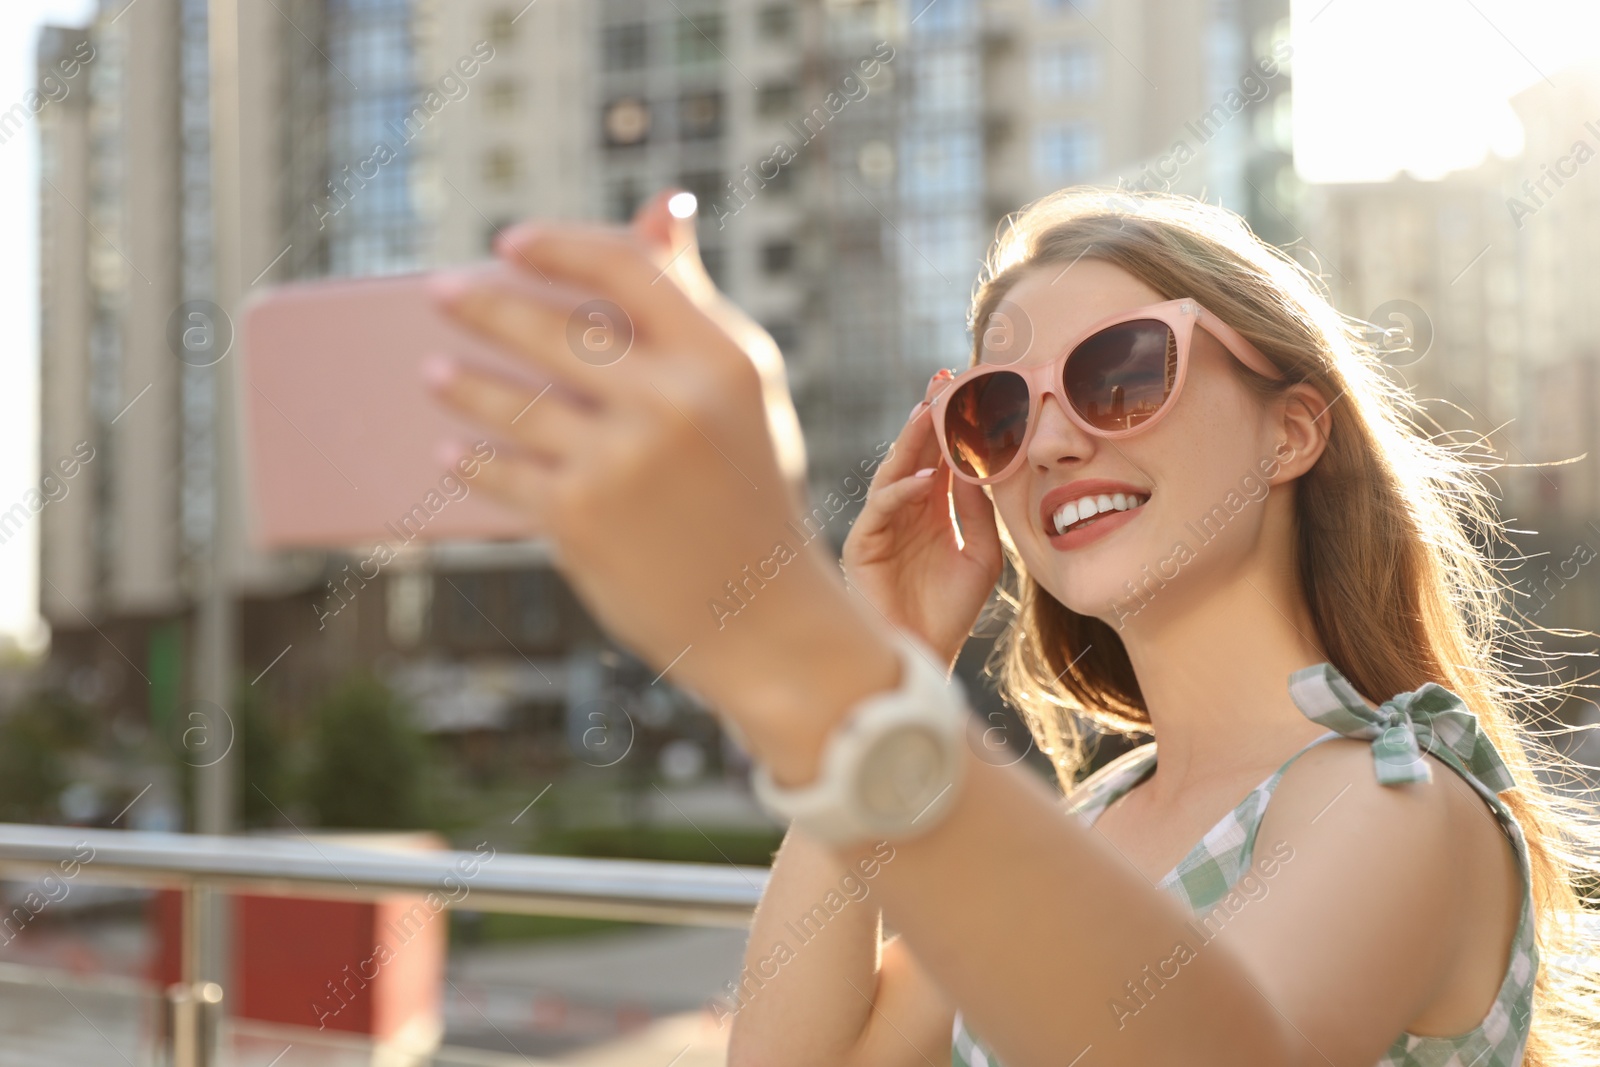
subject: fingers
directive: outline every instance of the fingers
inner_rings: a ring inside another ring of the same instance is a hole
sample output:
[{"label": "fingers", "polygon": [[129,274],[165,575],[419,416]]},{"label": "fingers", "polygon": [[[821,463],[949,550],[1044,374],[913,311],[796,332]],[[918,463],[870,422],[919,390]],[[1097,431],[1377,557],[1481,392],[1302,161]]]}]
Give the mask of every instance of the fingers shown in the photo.
[{"label": "fingers", "polygon": [[645,201],[636,212],[632,224],[633,233],[655,252],[655,260],[678,285],[697,300],[704,300],[716,290],[701,260],[696,231],[697,201],[692,193],[669,186]]},{"label": "fingers", "polygon": [[595,430],[596,415],[576,408],[565,394],[551,384],[538,391],[510,383],[496,376],[477,372],[444,355],[431,356],[424,362],[423,373],[431,391],[456,412],[549,462],[564,462]]},{"label": "fingers", "polygon": [[901,509],[913,503],[924,500],[935,492],[935,487],[945,488],[949,479],[947,469],[935,468],[926,476],[912,474],[887,483],[870,491],[868,504],[856,521],[857,525],[875,527],[870,516],[875,512],[880,518],[878,525],[884,524]]},{"label": "fingers", "polygon": [[891,446],[890,450],[875,472],[869,490],[869,494],[881,486],[906,478],[918,470],[939,465],[941,456],[927,407],[920,407],[909,419]]},{"label": "fingers", "polygon": [[557,294],[538,294],[482,272],[472,273],[448,273],[436,276],[429,284],[438,302],[455,321],[503,347],[553,377],[595,397],[603,397],[618,388],[623,378],[605,369],[628,354],[634,343],[632,322],[612,308],[582,304],[574,306],[555,302]]},{"label": "fingers", "polygon": [[475,481],[478,488],[501,503],[528,523],[529,536],[546,536],[550,533],[549,518],[534,502],[551,501],[557,472],[551,465],[538,459],[501,452],[492,463],[483,464]]},{"label": "fingers", "polygon": [[679,251],[674,232],[676,219],[667,205],[677,193],[675,189],[667,188],[659,191],[641,204],[635,212],[631,224],[634,233],[647,244],[665,249],[669,254]]},{"label": "fingers", "polygon": [[941,463],[941,454],[930,414],[930,401],[949,380],[949,371],[941,369],[930,380],[924,400],[913,407],[906,423],[874,477],[873,486],[899,480],[918,470]]},{"label": "fingers", "polygon": [[[566,223],[523,223],[503,233],[496,243],[496,252],[506,262],[524,266],[560,284],[568,284],[612,301],[649,337],[668,335],[684,325],[698,326],[701,321],[689,296],[666,275],[672,263],[657,263],[658,251],[630,231]],[[673,254],[689,255],[686,246]]]}]

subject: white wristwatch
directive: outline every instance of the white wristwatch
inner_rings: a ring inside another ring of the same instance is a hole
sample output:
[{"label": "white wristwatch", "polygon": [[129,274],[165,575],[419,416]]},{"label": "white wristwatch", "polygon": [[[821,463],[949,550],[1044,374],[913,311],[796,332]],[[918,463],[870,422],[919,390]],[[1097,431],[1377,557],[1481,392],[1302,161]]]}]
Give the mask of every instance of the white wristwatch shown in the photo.
[{"label": "white wristwatch", "polygon": [[808,836],[830,845],[910,837],[932,828],[949,809],[961,784],[966,727],[971,716],[964,688],[958,678],[945,679],[936,655],[918,640],[902,633],[898,640],[903,676],[898,688],[869,695],[852,708],[827,739],[815,781],[799,788],[780,788],[761,764],[752,769],[752,787],[757,800],[775,816],[789,819]]}]

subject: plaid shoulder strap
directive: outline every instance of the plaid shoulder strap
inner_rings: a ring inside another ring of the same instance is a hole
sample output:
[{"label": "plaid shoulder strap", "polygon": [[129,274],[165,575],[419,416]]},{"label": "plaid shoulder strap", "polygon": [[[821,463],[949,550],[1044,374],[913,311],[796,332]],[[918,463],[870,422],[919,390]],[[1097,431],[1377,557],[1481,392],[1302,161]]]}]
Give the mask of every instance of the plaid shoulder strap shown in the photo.
[{"label": "plaid shoulder strap", "polygon": [[1292,699],[1308,717],[1347,736],[1371,740],[1377,778],[1383,784],[1431,780],[1431,768],[1422,755],[1448,753],[1493,793],[1498,793],[1516,784],[1479,724],[1478,719],[1457,694],[1431,681],[1414,690],[1396,695],[1375,708],[1369,706],[1337,669],[1325,662],[1293,672],[1288,682]]},{"label": "plaid shoulder strap", "polygon": [[1110,799],[1145,773],[1155,754],[1155,743],[1147,742],[1117,756],[1076,785],[1063,801],[1065,810],[1091,820]]}]

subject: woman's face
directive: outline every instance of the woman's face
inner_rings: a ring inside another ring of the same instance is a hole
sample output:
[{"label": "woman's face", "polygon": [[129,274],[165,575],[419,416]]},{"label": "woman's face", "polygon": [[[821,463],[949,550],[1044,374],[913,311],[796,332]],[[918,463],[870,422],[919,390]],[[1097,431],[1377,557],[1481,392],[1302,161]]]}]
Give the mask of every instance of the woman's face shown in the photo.
[{"label": "woman's face", "polygon": [[[1199,327],[1194,331],[1186,382],[1172,409],[1148,431],[1113,441],[1087,434],[1068,418],[1054,395],[1046,398],[1023,461],[1013,474],[989,487],[998,513],[1032,576],[1056,599],[1076,613],[1098,616],[1119,630],[1190,602],[1225,581],[1253,551],[1265,511],[1266,477],[1286,455],[1278,448],[1285,435],[1269,418],[1268,407],[1234,375],[1232,353]],[[1018,365],[1048,362],[1086,328],[1105,317],[1163,301],[1164,297],[1122,268],[1085,257],[1066,270],[1047,263],[1025,273],[1005,295],[1005,310],[1020,321],[1009,337],[1030,336],[1025,355],[985,347],[983,361]],[[1114,499],[1120,491],[1129,510],[1104,512],[1058,533],[1056,516],[1067,501]],[[1001,347],[1007,336],[986,330],[985,340]]]}]

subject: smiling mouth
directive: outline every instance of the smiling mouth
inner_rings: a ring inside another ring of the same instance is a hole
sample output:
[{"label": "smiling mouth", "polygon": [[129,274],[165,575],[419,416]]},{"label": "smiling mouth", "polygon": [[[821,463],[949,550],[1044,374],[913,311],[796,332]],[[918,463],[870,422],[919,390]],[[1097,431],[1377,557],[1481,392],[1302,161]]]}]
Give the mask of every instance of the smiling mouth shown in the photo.
[{"label": "smiling mouth", "polygon": [[1063,505],[1053,514],[1047,526],[1047,534],[1058,536],[1074,530],[1090,526],[1108,516],[1134,510],[1144,505],[1149,499],[1149,494],[1114,493],[1087,496]]}]

